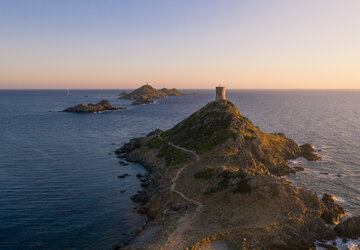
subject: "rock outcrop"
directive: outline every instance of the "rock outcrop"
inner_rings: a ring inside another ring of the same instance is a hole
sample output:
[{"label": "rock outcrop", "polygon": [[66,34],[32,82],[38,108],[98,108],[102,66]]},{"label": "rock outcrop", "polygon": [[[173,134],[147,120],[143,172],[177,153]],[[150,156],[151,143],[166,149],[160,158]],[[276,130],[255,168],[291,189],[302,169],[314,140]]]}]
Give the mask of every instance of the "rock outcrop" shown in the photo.
[{"label": "rock outcrop", "polygon": [[321,217],[325,222],[329,224],[333,224],[338,223],[340,219],[345,213],[344,209],[335,203],[334,197],[328,194],[324,194],[322,198],[322,200],[325,206],[325,209],[321,216]]},{"label": "rock outcrop", "polygon": [[110,103],[110,102],[106,100],[103,100],[95,104],[93,104],[91,103],[87,105],[83,104],[79,104],[75,106],[67,108],[68,109],[63,110],[63,112],[85,113],[96,113],[110,111],[121,110],[125,110],[126,108],[113,107]]},{"label": "rock outcrop", "polygon": [[303,157],[309,161],[313,161],[320,160],[322,159],[317,155],[315,154],[315,150],[313,148],[310,144],[305,144],[303,145],[300,146],[301,153],[300,151],[300,156]]},{"label": "rock outcrop", "polygon": [[[241,114],[235,106],[229,101],[222,100],[210,103],[169,130],[165,131],[157,130],[144,137],[133,139],[115,152],[126,157],[128,161],[135,161],[144,165],[150,172],[143,184],[145,190],[133,198],[142,203],[138,210],[163,226],[151,244],[138,248],[143,249],[179,248],[200,248],[214,241],[221,241],[230,249],[308,249],[315,248],[315,240],[335,240],[336,233],[326,225],[338,221],[345,211],[333,202],[332,196],[326,195],[321,199],[309,191],[297,188],[280,176],[295,172],[288,165],[288,160],[304,156],[305,150],[307,159],[315,159],[314,152],[310,152],[308,146],[301,146],[281,133],[271,134],[262,131]],[[175,175],[177,180],[175,194],[171,189]],[[203,205],[200,209],[184,197]],[[179,229],[173,226],[178,224]]]},{"label": "rock outcrop", "polygon": [[339,223],[334,229],[338,236],[342,237],[347,238],[355,239],[360,238],[360,217],[353,217],[348,219],[343,222]]},{"label": "rock outcrop", "polygon": [[121,94],[120,98],[123,99],[132,100],[136,100],[140,98],[146,98],[150,100],[154,98],[162,98],[168,96],[178,96],[185,95],[174,88],[172,89],[168,89],[164,88],[159,90],[157,90],[150,85],[144,85],[128,94],[127,93]]}]

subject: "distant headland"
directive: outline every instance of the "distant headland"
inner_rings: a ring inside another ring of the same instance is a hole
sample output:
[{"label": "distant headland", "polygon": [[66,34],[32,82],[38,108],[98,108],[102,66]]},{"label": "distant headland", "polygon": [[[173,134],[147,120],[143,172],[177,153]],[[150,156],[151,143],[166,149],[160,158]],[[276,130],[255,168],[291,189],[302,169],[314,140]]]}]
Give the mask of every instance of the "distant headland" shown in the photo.
[{"label": "distant headland", "polygon": [[186,94],[182,93],[176,89],[175,88],[171,89],[163,88],[159,90],[157,90],[150,85],[146,84],[135,90],[130,93],[127,93],[123,91],[119,96],[120,99],[133,100],[135,100],[132,105],[150,104],[154,102],[153,98],[162,98],[168,96],[181,96]]}]

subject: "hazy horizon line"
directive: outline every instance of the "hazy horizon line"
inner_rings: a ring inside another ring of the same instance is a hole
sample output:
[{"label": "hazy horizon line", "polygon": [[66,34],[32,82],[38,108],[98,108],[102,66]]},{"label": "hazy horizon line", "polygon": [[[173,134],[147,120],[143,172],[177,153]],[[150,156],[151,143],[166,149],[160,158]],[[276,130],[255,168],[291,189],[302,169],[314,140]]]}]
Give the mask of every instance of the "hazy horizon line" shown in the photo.
[{"label": "hazy horizon line", "polygon": [[[55,90],[85,90],[134,90],[139,88],[3,88],[5,89],[0,88],[0,91],[7,90],[15,90],[13,91],[20,90]],[[228,90],[360,90],[360,88],[226,88],[226,86],[224,87]],[[190,88],[192,89],[186,88],[177,88],[175,89],[182,90],[215,90],[215,86],[214,88]]]}]

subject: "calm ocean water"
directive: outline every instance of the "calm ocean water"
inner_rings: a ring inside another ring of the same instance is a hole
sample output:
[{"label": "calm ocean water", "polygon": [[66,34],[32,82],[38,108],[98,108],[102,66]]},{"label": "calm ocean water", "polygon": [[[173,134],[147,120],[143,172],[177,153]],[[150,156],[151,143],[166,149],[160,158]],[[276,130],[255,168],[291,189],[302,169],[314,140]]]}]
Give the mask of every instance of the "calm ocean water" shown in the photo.
[{"label": "calm ocean water", "polygon": [[[71,96],[65,96],[64,90],[48,91],[33,90],[35,91],[0,91],[0,249],[110,249],[114,244],[129,239],[128,232],[133,232],[143,224],[144,218],[131,210],[136,205],[128,198],[140,189],[140,183],[134,175],[146,172],[140,165],[119,166],[118,160],[112,152],[131,138],[145,135],[156,128],[168,129],[207,103],[214,99],[214,90],[188,91],[184,92],[197,94],[180,97],[172,97],[159,100],[154,105],[138,106],[131,106],[129,101],[117,99],[118,90],[71,90]],[[311,143],[319,151],[324,161],[311,163],[300,160],[294,163],[303,165],[306,170],[288,178],[298,186],[312,190],[320,195],[325,192],[334,194],[342,206],[352,215],[360,215],[360,91],[253,91],[227,90],[227,96],[239,109],[241,113],[266,132],[282,132],[299,143]],[[129,110],[95,114],[77,114],[54,112],[79,103],[96,102],[107,98],[114,106],[126,106]],[[118,180],[117,175],[128,173],[130,177]]]}]

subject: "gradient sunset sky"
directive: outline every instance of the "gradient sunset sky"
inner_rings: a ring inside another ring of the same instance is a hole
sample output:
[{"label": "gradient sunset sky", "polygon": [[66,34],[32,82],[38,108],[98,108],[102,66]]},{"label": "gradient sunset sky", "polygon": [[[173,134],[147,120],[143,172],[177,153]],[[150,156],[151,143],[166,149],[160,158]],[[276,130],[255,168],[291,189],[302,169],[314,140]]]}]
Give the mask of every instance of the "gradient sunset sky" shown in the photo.
[{"label": "gradient sunset sky", "polygon": [[354,0],[221,0],[73,0],[50,1],[46,0],[0,0],[0,89],[34,88],[59,89],[67,88],[110,89],[136,88],[147,82],[158,88],[165,87],[208,89],[220,84],[236,89],[360,89],[360,0]]}]

